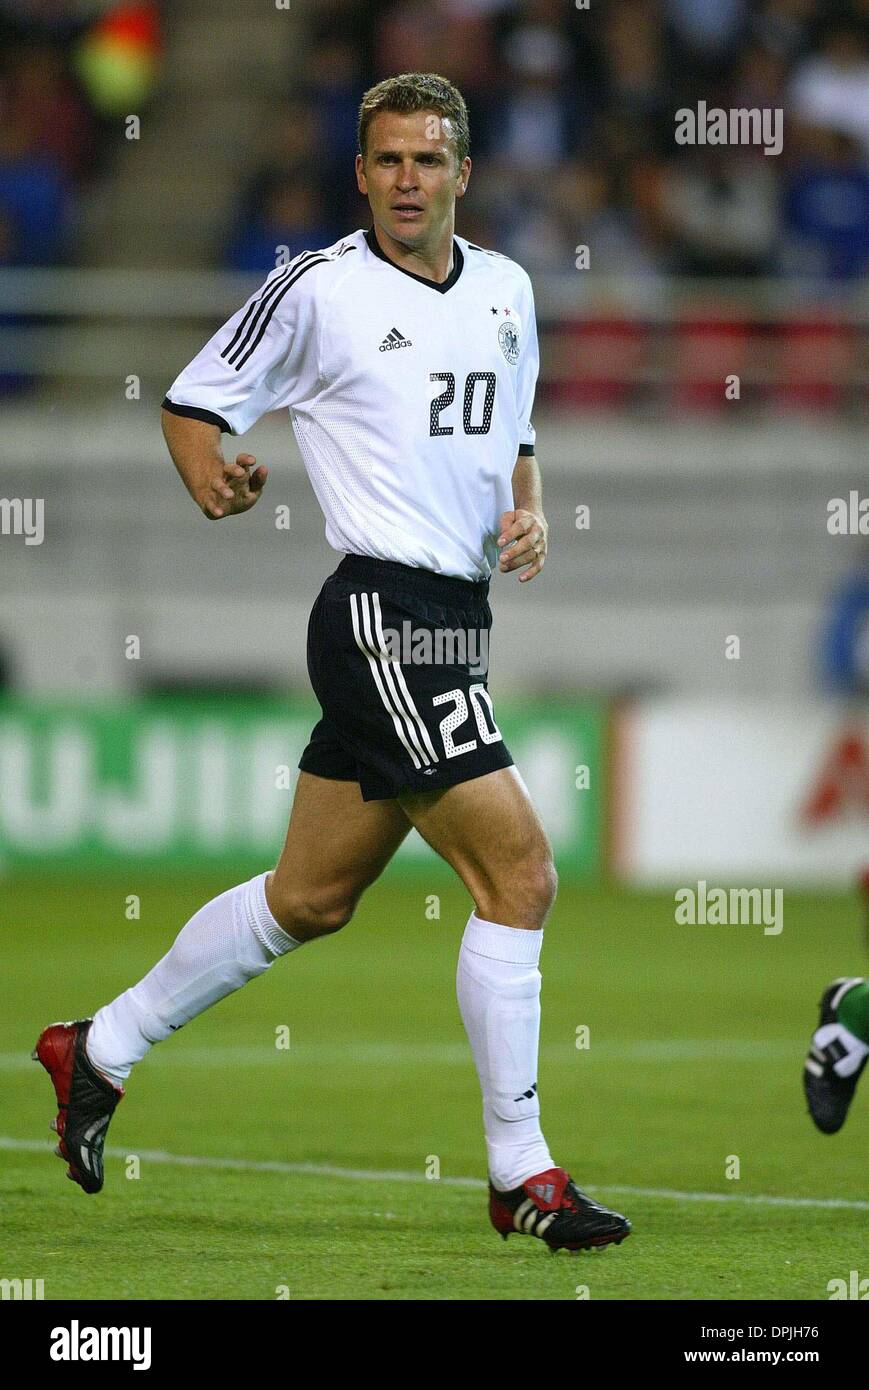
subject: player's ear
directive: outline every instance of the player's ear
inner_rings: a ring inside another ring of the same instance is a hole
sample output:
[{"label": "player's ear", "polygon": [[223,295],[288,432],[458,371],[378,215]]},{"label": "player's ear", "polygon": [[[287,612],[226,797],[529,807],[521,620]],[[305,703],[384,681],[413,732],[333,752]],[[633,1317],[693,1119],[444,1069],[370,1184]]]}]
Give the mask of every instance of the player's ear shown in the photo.
[{"label": "player's ear", "polygon": [[365,177],[363,156],[357,153],[355,164],[355,169],[359,191],[364,195],[367,195],[367,181]]},{"label": "player's ear", "polygon": [[456,197],[462,197],[466,192],[469,180],[472,165],[470,157],[466,157],[462,162],[457,178],[456,191]]}]

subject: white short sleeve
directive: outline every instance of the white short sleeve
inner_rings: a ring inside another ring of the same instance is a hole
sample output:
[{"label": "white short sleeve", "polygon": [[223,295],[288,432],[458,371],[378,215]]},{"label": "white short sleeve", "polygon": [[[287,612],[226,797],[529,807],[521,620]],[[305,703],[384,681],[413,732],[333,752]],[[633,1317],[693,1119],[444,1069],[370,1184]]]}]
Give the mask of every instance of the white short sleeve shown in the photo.
[{"label": "white short sleeve", "polygon": [[517,408],[520,430],[520,453],[533,453],[536,439],[536,433],[531,419],[539,368],[539,350],[533,293],[530,280],[526,280],[526,291],[522,304],[523,333],[517,372]]},{"label": "white short sleeve", "polygon": [[275,270],[243,307],[217,332],[175,380],[166,395],[163,407],[175,413],[208,420],[234,436],[247,432],[263,414],[311,397],[318,389],[317,289],[327,257],[319,253],[306,253],[288,265]]}]

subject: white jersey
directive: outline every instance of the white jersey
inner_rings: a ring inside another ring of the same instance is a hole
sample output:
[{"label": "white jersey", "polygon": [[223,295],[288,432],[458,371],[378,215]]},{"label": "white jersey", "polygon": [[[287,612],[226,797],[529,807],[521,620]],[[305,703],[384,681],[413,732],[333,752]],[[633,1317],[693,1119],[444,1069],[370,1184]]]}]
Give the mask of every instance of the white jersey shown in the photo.
[{"label": "white jersey", "polygon": [[467,579],[487,578],[496,563],[500,515],[513,507],[511,480],[518,454],[535,452],[531,413],[538,368],[538,349],[532,289],[527,273],[510,259],[455,237],[453,271],[438,285],[387,260],[372,232],[359,230],[323,251],[306,252],[270,274],[259,291],[215,335],[171,386],[164,403],[167,409],[211,421],[230,434],[244,433],[266,412],[288,407],[303,460],[326,519],[326,539],[335,550],[383,559]]}]

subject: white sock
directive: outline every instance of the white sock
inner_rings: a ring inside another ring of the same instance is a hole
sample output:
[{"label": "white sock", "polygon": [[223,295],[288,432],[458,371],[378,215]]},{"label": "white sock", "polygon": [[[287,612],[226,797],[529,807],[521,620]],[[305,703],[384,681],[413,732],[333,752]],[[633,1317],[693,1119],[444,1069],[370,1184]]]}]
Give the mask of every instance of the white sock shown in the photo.
[{"label": "white sock", "polygon": [[458,961],[457,992],[460,1009],[482,1087],[484,1121],[490,1178],[498,1190],[514,1189],[531,1176],[555,1167],[539,1125],[540,1106],[536,1088],[540,1017],[540,973],[537,969],[544,932],[510,927],[482,920],[472,913],[464,933]]},{"label": "white sock", "polygon": [[265,897],[266,872],[249,881],[230,889],[203,906],[182,929],[169,951],[137,985],[133,986],[96,1013],[85,1046],[92,1065],[116,1085],[121,1085],[134,1063],[142,1059],[153,1044],[164,1039],[200,1013],[268,969],[274,959],[302,944],[283,931],[272,915]]}]

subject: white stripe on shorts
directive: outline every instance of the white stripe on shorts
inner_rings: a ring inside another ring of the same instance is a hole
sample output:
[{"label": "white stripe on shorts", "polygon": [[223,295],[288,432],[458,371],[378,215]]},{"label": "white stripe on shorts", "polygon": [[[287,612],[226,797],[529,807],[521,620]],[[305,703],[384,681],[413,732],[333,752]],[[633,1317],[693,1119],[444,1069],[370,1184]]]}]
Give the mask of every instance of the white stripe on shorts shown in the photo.
[{"label": "white stripe on shorts", "polygon": [[[398,683],[404,695],[407,707],[416,721],[423,744],[423,758],[434,763],[438,762],[438,757],[431,740],[427,727],[419,714],[406,682],[400,662],[396,660],[391,663]],[[379,594],[375,592],[371,595],[379,647],[380,652],[388,651],[383,630]]]},{"label": "white stripe on shorts", "polygon": [[[364,593],[360,595],[350,594],[352,621],[355,641],[359,649],[367,659],[380,697],[392,720],[397,735],[417,770],[422,766],[417,750],[420,745],[412,746],[405,729],[405,723],[409,734],[411,729],[407,716],[401,708],[396,709],[391,700],[391,686],[388,693],[385,681],[387,676],[381,652],[375,655],[373,649],[374,645],[370,635],[370,622],[368,610],[368,596]],[[371,649],[366,643],[361,632],[359,607],[357,597],[362,598],[362,610],[367,639],[371,642]]]},{"label": "white stripe on shorts", "polygon": [[368,651],[378,658],[386,689],[389,693],[393,707],[402,718],[411,743],[425,765],[430,761],[413,720],[413,716],[419,717],[411,700],[411,712],[402,700],[395,673],[400,671],[400,666],[390,658],[384,637],[381,642],[379,633],[375,636],[373,624],[373,603],[369,607],[369,599],[379,601],[379,594],[368,594],[363,592],[360,596],[363,621],[363,631]]}]

